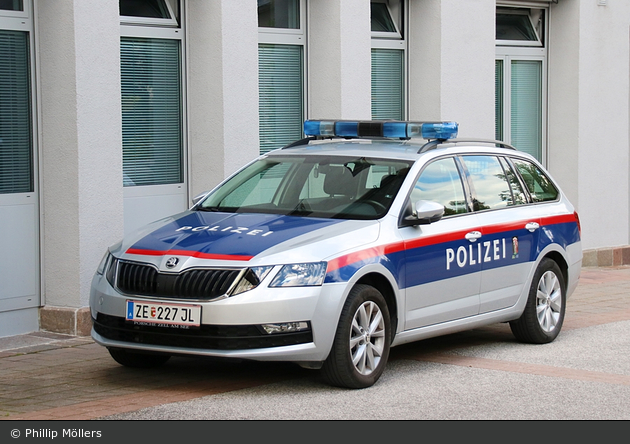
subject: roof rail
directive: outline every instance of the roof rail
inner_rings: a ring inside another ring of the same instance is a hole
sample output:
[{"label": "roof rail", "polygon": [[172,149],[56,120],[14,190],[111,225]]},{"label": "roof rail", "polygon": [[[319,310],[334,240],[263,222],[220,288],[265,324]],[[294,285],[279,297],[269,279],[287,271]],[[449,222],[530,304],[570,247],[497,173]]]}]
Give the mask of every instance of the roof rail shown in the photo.
[{"label": "roof rail", "polygon": [[310,141],[315,140],[319,139],[318,138],[314,136],[310,136],[305,138],[304,138],[294,142],[288,144],[282,147],[281,149],[285,149],[292,148],[297,146],[308,145]]},{"label": "roof rail", "polygon": [[462,139],[435,140],[428,142],[421,147],[418,153],[422,153],[440,147],[449,147],[456,146],[462,143],[469,143],[483,145],[492,145],[498,147],[516,150],[514,146],[502,141],[489,139],[461,138]]}]

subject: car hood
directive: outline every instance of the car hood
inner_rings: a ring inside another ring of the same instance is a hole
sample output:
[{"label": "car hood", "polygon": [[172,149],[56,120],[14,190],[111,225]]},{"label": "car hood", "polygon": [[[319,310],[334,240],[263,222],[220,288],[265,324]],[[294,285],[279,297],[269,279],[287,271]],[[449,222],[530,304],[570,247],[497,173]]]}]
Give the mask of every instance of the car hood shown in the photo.
[{"label": "car hood", "polygon": [[120,252],[128,255],[157,256],[179,256],[224,262],[245,261],[251,264],[262,263],[285,263],[324,260],[346,250],[355,248],[375,240],[378,236],[379,221],[362,221],[286,216],[269,214],[233,213],[187,211],[179,215],[156,222],[128,237],[123,243]]}]

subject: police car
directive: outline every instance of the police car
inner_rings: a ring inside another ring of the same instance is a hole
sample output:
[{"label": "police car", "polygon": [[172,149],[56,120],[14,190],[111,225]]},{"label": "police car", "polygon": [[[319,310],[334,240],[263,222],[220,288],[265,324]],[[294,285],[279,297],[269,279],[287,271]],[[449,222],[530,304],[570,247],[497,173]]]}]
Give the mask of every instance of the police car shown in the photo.
[{"label": "police car", "polygon": [[162,364],[173,354],[293,362],[307,368],[320,369],[325,381],[341,387],[361,388],[373,385],[384,371],[391,346],[506,321],[519,341],[544,344],[554,340],[562,328],[567,299],[577,286],[582,260],[580,225],[577,212],[546,170],[532,157],[501,142],[457,139],[457,122],[348,121],[307,121],[304,125],[305,139],[257,158],[197,200],[188,211],[154,222],[108,249],[93,278],[90,301],[94,341],[106,347],[117,362],[130,367],[147,367]]}]

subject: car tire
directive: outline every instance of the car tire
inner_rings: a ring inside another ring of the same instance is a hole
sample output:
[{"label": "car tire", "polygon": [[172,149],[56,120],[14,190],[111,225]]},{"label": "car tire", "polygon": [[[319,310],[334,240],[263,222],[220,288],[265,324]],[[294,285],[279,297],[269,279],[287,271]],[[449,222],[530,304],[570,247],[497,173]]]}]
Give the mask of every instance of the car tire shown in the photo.
[{"label": "car tire", "polygon": [[566,303],[566,284],[562,273],[557,263],[549,258],[545,258],[541,262],[534,275],[525,308],[520,318],[509,323],[515,338],[523,342],[539,344],[552,342],[558,336],[564,320]]},{"label": "car tire", "polygon": [[107,348],[112,358],[118,363],[126,367],[139,368],[151,368],[160,366],[167,362],[171,356],[167,354],[163,354],[140,352],[131,351],[126,349],[112,348]]},{"label": "car tire", "polygon": [[375,287],[360,284],[353,287],[343,307],[330,354],[324,363],[321,372],[324,379],[331,385],[340,387],[357,389],[371,386],[379,379],[385,368],[389,354],[391,339],[391,324],[387,304],[381,293]]}]

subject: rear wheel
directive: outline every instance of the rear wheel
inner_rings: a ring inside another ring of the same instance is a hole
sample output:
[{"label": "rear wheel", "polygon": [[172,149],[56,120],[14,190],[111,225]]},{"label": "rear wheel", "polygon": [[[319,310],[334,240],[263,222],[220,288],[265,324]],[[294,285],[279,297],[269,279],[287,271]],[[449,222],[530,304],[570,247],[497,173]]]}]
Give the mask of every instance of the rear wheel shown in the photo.
[{"label": "rear wheel", "polygon": [[530,343],[548,343],[554,340],[560,332],[564,320],[566,301],[566,285],[561,270],[555,261],[545,258],[540,264],[533,278],[527,303],[523,313],[520,318],[510,323],[511,330],[518,340]]},{"label": "rear wheel", "polygon": [[167,354],[162,354],[143,352],[131,351],[131,350],[115,348],[108,348],[108,350],[113,359],[120,364],[127,367],[138,368],[150,368],[162,365],[168,361],[171,356]]},{"label": "rear wheel", "polygon": [[389,353],[391,338],[391,326],[387,305],[381,293],[373,287],[366,285],[357,285],[351,291],[342,311],[336,333],[332,349],[322,368],[322,374],[325,380],[332,385],[349,388],[364,388],[373,385],[379,378],[383,372],[386,365]]}]

